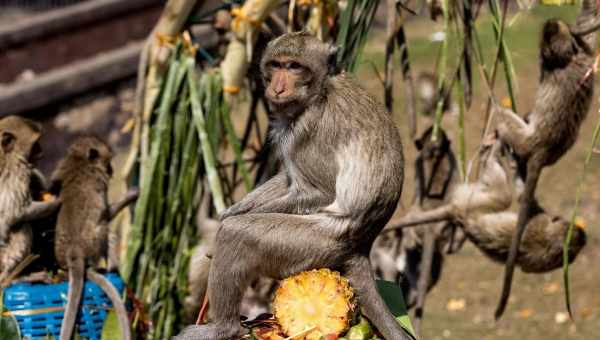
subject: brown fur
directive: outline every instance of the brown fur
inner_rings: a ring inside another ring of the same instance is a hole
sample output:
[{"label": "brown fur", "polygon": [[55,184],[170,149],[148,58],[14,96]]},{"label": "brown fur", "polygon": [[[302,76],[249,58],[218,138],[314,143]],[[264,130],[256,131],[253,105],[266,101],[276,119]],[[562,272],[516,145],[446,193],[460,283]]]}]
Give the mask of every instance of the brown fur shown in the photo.
[{"label": "brown fur", "polygon": [[32,167],[30,160],[34,155],[36,146],[41,136],[41,126],[33,121],[16,116],[8,116],[0,120],[0,136],[2,144],[0,148],[0,194],[0,282],[4,281],[12,269],[31,253],[32,233],[30,225],[26,223],[20,223],[32,201],[30,186],[32,174]]},{"label": "brown fur", "polygon": [[[387,339],[408,339],[407,335],[394,318],[377,292],[368,257],[373,241],[393,213],[401,195],[404,164],[399,134],[390,116],[381,105],[346,74],[333,75],[330,61],[335,60],[334,48],[305,33],[291,33],[273,40],[267,48],[261,64],[266,86],[266,96],[273,115],[271,138],[284,167],[280,173],[257,188],[222,214],[222,223],[216,237],[208,284],[211,324],[187,327],[177,339],[222,340],[232,338],[242,332],[239,322],[239,305],[246,287],[255,277],[263,275],[279,279],[306,270],[325,267],[339,270],[348,277],[366,314]],[[296,75],[287,77],[286,72]]]},{"label": "brown fur", "polygon": [[[515,261],[518,255],[519,245],[529,220],[535,213],[535,191],[542,168],[552,165],[560,159],[573,145],[578,137],[580,125],[588,113],[593,93],[594,78],[592,69],[594,60],[593,52],[596,48],[596,32],[582,36],[574,35],[567,24],[557,19],[551,19],[544,24],[540,49],[540,66],[541,70],[540,83],[536,94],[534,107],[524,120],[510,110],[498,108],[496,114],[500,122],[498,126],[499,137],[511,147],[519,159],[521,174],[525,179],[525,188],[520,200],[520,208],[516,230],[507,260],[502,295],[495,315],[498,319],[503,313],[509,298]],[[574,28],[586,26],[594,20],[597,14],[597,0],[584,0],[581,11]]]},{"label": "brown fur", "polygon": [[[108,223],[112,215],[107,196],[108,186],[112,171],[111,163],[112,153],[109,147],[101,141],[93,137],[83,137],[76,140],[69,149],[67,155],[59,164],[53,176],[53,186],[60,188],[60,197],[63,204],[59,212],[56,231],[55,244],[55,256],[61,268],[68,270],[69,274],[69,286],[68,299],[60,335],[60,340],[70,340],[73,331],[87,267],[88,273],[98,266],[100,259],[106,257],[108,230]],[[127,316],[123,314],[124,308],[121,299],[114,300],[114,291],[106,291],[118,313],[120,325],[122,329],[123,339],[131,339],[131,334]],[[105,283],[92,274],[93,278],[101,284]]]}]

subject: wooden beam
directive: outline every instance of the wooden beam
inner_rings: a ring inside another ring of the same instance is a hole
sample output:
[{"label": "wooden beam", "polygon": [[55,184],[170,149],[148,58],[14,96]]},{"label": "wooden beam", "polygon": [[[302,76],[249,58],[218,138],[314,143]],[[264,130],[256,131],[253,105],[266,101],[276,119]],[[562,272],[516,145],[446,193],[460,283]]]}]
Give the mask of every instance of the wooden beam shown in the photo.
[{"label": "wooden beam", "polygon": [[85,92],[102,85],[134,75],[137,70],[137,66],[142,45],[140,41],[115,50],[44,73],[30,81],[16,84],[0,89],[0,117],[35,110],[58,100]]},{"label": "wooden beam", "polygon": [[47,36],[54,35],[86,25],[112,18],[121,14],[139,10],[149,6],[154,6],[164,2],[160,0],[92,0],[46,12],[10,24],[0,26],[0,51],[14,45],[18,45],[33,40],[42,38]]}]

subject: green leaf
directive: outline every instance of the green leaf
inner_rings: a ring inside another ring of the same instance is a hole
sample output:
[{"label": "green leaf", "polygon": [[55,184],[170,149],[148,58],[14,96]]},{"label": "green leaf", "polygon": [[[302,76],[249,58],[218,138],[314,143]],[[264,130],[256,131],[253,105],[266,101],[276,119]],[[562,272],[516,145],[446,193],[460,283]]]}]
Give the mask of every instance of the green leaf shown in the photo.
[{"label": "green leaf", "polygon": [[388,307],[392,313],[396,318],[403,328],[410,332],[415,337],[415,332],[410,320],[404,300],[401,288],[396,284],[392,282],[381,280],[376,280],[377,289]]},{"label": "green leaf", "polygon": [[14,316],[2,316],[0,319],[0,339],[5,340],[20,340],[21,338],[19,327],[17,321]]},{"label": "green leaf", "polygon": [[122,338],[121,334],[121,330],[119,326],[117,314],[114,310],[110,310],[110,312],[108,313],[104,323],[101,336],[101,340],[121,340]]}]

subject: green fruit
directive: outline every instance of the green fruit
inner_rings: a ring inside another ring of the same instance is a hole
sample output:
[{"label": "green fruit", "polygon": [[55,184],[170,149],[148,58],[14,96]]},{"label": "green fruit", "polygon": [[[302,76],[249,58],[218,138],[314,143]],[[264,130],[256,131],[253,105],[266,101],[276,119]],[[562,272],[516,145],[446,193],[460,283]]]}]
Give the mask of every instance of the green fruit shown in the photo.
[{"label": "green fruit", "polygon": [[349,332],[344,336],[349,340],[366,340],[370,339],[373,335],[373,331],[370,325],[366,319],[361,317],[359,324],[356,325],[350,328]]}]

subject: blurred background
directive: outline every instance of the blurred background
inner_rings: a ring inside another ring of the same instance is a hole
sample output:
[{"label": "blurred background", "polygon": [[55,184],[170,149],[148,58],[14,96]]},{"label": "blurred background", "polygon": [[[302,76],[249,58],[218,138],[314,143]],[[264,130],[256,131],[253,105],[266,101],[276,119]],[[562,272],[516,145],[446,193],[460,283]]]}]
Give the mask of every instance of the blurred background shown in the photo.
[{"label": "blurred background", "polygon": [[[38,166],[48,174],[74,137],[84,132],[102,136],[117,151],[116,168],[125,165],[131,145],[138,63],[144,43],[162,12],[165,1],[155,0],[55,0],[0,0],[0,117],[10,114],[21,114],[44,123],[43,147],[45,156]],[[500,291],[503,267],[487,259],[469,243],[458,253],[447,257],[441,280],[429,294],[423,327],[425,339],[597,339],[600,320],[600,249],[597,245],[600,237],[596,222],[599,216],[600,155],[592,157],[583,187],[579,215],[587,221],[588,244],[570,270],[574,321],[569,321],[564,305],[562,270],[540,275],[516,273],[508,313],[498,322],[493,321],[493,311]],[[579,10],[577,5],[551,6],[509,1],[504,40],[510,50],[514,71],[513,102],[504,76],[498,76],[494,92],[497,98],[504,98],[516,106],[519,113],[525,113],[532,107],[539,76],[538,63],[538,45],[541,25],[547,18],[558,17],[571,22]],[[596,96],[577,143],[558,163],[543,172],[538,194],[542,205],[556,214],[569,217],[575,204],[578,181],[583,172],[584,161],[591,144],[594,126],[600,118],[598,101]],[[403,16],[411,71],[415,79],[422,73],[438,74],[443,41],[448,42],[449,54],[457,54],[457,37],[446,29],[443,18],[433,21],[430,17],[430,3],[410,1],[405,4],[421,14]],[[364,87],[383,101],[386,40],[386,1],[381,1],[366,37],[364,48],[356,59],[354,73]],[[400,73],[401,61],[398,50],[394,59],[393,116],[403,136],[407,164],[404,191],[398,217],[412,203],[415,150],[411,138],[410,120],[406,106],[405,77]],[[469,160],[480,143],[488,95],[475,70],[472,105],[464,114],[465,154]],[[209,56],[198,56],[198,65],[214,64],[210,56],[216,57],[225,43],[212,18],[198,20],[191,28],[194,42],[206,50]],[[493,17],[485,1],[474,27],[478,34],[486,61],[491,64],[496,51]],[[440,122],[452,140],[456,153],[459,143],[459,109],[455,100],[446,109]],[[232,110],[231,117],[238,136],[243,134],[246,122],[246,112],[252,97],[247,93]],[[417,135],[431,124],[435,118],[422,107],[417,107]],[[223,5],[222,1],[203,1],[196,13],[203,13]],[[288,7],[282,2],[281,13],[285,19]],[[125,176],[118,171],[116,181],[125,182]],[[243,192],[232,190],[231,197],[239,197]],[[258,121],[266,122],[264,111]],[[247,73],[257,72],[252,64]]]}]

